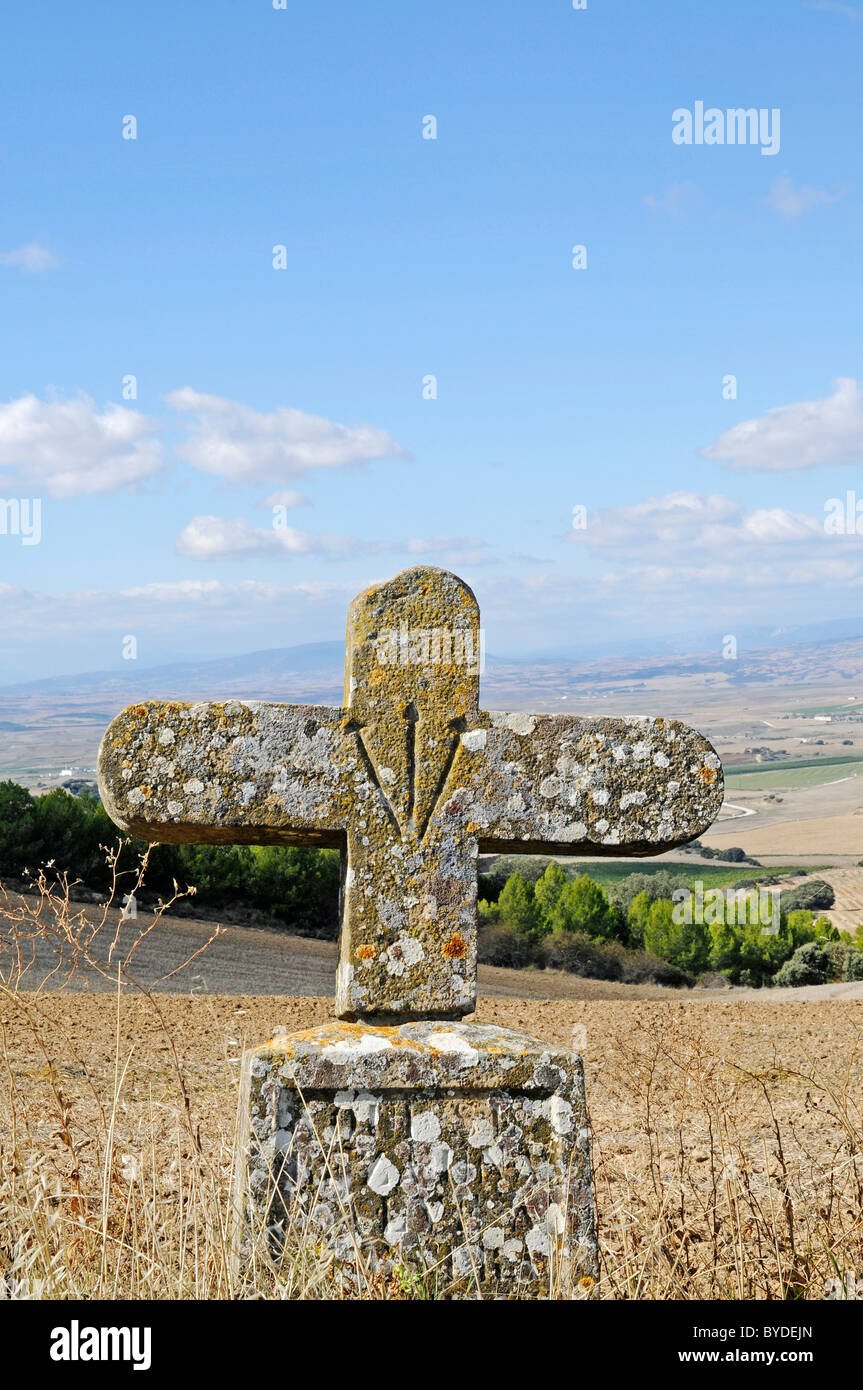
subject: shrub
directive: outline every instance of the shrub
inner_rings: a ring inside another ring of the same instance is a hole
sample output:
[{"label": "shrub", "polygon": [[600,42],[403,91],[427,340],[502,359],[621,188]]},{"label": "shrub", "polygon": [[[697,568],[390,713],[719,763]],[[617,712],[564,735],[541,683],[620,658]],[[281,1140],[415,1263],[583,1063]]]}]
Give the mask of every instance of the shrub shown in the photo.
[{"label": "shrub", "polygon": [[493,870],[489,872],[479,872],[478,877],[478,891],[479,897],[491,903],[496,903],[505,884],[507,877]]},{"label": "shrub", "polygon": [[524,968],[534,963],[536,958],[536,948],[530,937],[506,924],[480,926],[478,937],[478,961],[483,964],[515,969]]},{"label": "shrub", "polygon": [[693,986],[694,977],[670,962],[661,959],[646,951],[628,950],[623,953],[622,960],[623,972],[621,978],[624,983],[651,983],[673,987]]},{"label": "shrub", "polygon": [[783,892],[781,896],[782,909],[788,912],[799,909],[818,911],[832,908],[835,902],[835,893],[830,884],[821,879],[811,879],[806,882]]},{"label": "shrub", "polygon": [[582,931],[559,929],[543,940],[541,947],[541,962],[548,968],[563,970],[588,978],[608,980],[621,980],[623,972],[622,961],[623,948],[616,944],[599,943]]},{"label": "shrub", "polygon": [[853,947],[843,942],[836,940],[831,940],[822,943],[827,962],[827,973],[829,981],[840,981],[844,980],[849,957],[857,954]]},{"label": "shrub", "polygon": [[585,978],[628,983],[653,983],[677,987],[693,984],[693,978],[677,967],[645,951],[632,951],[615,942],[598,941],[581,932],[558,930],[539,943],[538,962],[547,968],[563,970]]},{"label": "shrub", "polygon": [[504,882],[517,872],[525,882],[531,885],[535,884],[545,871],[551,860],[548,856],[536,856],[500,855],[493,862],[490,869],[490,873]]},{"label": "shrub", "polygon": [[799,946],[791,957],[774,976],[773,985],[784,986],[798,987],[826,982],[830,963],[825,950],[819,943],[812,941]]},{"label": "shrub", "polygon": [[660,898],[671,898],[675,888],[689,886],[690,879],[688,874],[672,874],[668,869],[661,869],[654,873],[635,872],[628,875],[608,890],[608,899],[627,915],[637,897],[646,894],[648,902],[653,902]]},{"label": "shrub", "polygon": [[843,981],[850,982],[863,981],[863,951],[852,948],[847,955],[842,977]]}]

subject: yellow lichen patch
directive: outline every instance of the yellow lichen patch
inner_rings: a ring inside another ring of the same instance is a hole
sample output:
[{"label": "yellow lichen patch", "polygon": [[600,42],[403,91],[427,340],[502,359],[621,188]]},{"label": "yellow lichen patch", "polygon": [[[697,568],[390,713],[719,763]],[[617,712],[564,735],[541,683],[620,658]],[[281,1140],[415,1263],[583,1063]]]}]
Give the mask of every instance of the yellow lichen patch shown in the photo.
[{"label": "yellow lichen patch", "polygon": [[699,769],[699,776],[704,783],[709,785],[715,783],[717,776],[717,770],[705,766]]},{"label": "yellow lichen patch", "polygon": [[374,958],[376,953],[373,946],[367,944],[358,946],[356,951],[356,955],[359,960],[369,960]]},{"label": "yellow lichen patch", "polygon": [[460,933],[456,932],[450,938],[444,945],[442,949],[445,956],[450,959],[465,959],[467,952],[467,943]]}]

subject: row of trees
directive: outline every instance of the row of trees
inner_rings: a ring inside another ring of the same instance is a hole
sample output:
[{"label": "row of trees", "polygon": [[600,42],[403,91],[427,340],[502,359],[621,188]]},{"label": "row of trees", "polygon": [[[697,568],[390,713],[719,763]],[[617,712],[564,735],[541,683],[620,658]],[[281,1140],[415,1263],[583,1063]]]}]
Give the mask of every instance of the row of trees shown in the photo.
[{"label": "row of trees", "polygon": [[709,971],[721,973],[734,983],[758,986],[771,982],[798,983],[781,972],[801,948],[812,942],[828,950],[826,958],[836,978],[863,979],[863,926],[854,939],[847,933],[840,934],[827,917],[814,915],[819,905],[833,903],[830,886],[815,880],[782,896],[782,907],[767,929],[756,913],[741,913],[741,903],[721,898],[705,913],[703,900],[692,893],[687,878],[662,872],[654,876],[632,875],[607,896],[601,885],[585,874],[572,878],[553,860],[533,884],[516,871],[507,878],[496,901],[480,899],[480,921],[493,936],[496,953],[507,952],[506,932],[517,933],[534,946],[533,962],[547,965],[555,954],[566,954],[560,935],[573,934],[595,943],[616,945],[618,959],[621,948],[667,962],[689,980]]},{"label": "row of trees", "polygon": [[[289,926],[296,932],[335,939],[338,929],[339,856],[336,851],[274,846],[158,845],[151,850],[146,877],[146,892],[170,897],[176,883],[182,892],[194,885],[196,911],[242,909],[247,915],[256,912]],[[0,880],[21,880],[45,866],[56,877],[64,874],[97,892],[107,891],[112,878],[105,851],[123,838],[97,798],[85,792],[76,797],[59,788],[37,798],[13,781],[0,782]],[[119,861],[121,887],[134,883],[145,844],[131,840],[124,842]]]},{"label": "row of trees", "polygon": [[[759,921],[741,923],[734,907],[705,914],[690,891],[690,876],[663,871],[628,875],[608,893],[589,875],[570,876],[553,860],[543,867],[535,862],[526,872],[480,876],[481,957],[488,962],[514,966],[536,964],[623,979],[647,978],[682,983],[708,971],[721,972],[736,984],[819,983],[821,978],[863,978],[863,926],[854,938],[838,933],[827,918],[815,914],[833,903],[832,889],[821,880],[811,880],[782,894],[777,932],[766,932]],[[158,845],[150,851],[145,890],[163,896],[195,886],[197,911],[242,911],[248,918],[255,913],[305,934],[334,938],[338,930],[339,857],[336,851],[273,846]],[[107,891],[112,880],[105,852],[122,838],[95,795],[70,796],[63,788],[34,798],[23,786],[0,781],[0,879],[20,880],[46,866],[54,876],[67,875],[97,892]],[[134,884],[144,844],[125,840],[119,858],[120,886]]]}]

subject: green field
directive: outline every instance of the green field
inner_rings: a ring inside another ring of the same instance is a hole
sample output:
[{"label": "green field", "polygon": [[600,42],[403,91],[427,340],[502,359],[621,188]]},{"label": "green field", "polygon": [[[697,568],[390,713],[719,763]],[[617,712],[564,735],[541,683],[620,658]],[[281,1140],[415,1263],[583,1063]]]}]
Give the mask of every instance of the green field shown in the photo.
[{"label": "green field", "polygon": [[781,766],[759,765],[757,770],[740,771],[736,769],[726,773],[725,784],[727,790],[747,790],[813,787],[837,781],[849,776],[858,776],[863,769],[863,760],[825,759],[821,760],[785,764]]},{"label": "green field", "polygon": [[837,704],[808,707],[794,710],[793,714],[805,716],[830,715],[850,711],[856,711],[863,710],[863,702],[854,701]]},{"label": "green field", "polygon": [[[560,863],[562,868],[571,874],[585,873],[607,890],[633,873],[652,875],[665,871],[675,876],[685,877],[691,883],[699,881],[713,888],[730,888],[743,879],[759,880],[764,877],[809,875],[824,867],[817,865],[784,865],[780,868],[761,868],[745,863],[699,863],[695,864],[664,862],[648,859],[626,863],[607,859],[587,859],[573,858]],[[503,863],[494,864],[492,871],[514,872],[528,866],[529,860],[523,856],[501,856]]]},{"label": "green field", "polygon": [[767,763],[726,764],[724,768],[726,779],[730,776],[753,773],[759,773],[767,770],[792,769],[803,769],[811,767],[832,767],[860,763],[860,754],[856,754],[833,755],[826,757],[818,757],[790,759],[785,762]]}]

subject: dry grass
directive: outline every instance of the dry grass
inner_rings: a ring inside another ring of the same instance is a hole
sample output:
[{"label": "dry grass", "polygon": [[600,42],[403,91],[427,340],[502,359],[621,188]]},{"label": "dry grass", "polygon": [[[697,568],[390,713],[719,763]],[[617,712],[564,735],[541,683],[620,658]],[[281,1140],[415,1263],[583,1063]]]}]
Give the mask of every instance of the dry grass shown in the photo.
[{"label": "dry grass", "polygon": [[[231,1257],[239,1059],[243,1049],[281,1026],[304,1027],[329,1017],[330,1000],[157,994],[134,985],[134,947],[127,939],[118,964],[115,908],[95,935],[86,917],[45,884],[39,922],[22,905],[0,944],[0,1296],[60,1299],[411,1298],[447,1295],[441,1271],[421,1281],[398,1269],[384,1278],[361,1266],[358,1285],[349,1288],[322,1249],[298,1243],[277,1270],[260,1241],[249,1266],[239,1271]],[[602,1268],[598,1294],[609,1299],[824,1298],[826,1283],[863,1270],[863,1004],[772,1004],[767,1001],[650,1003],[484,1000],[480,1017],[569,1044],[575,1024],[587,1030],[586,1053]],[[107,969],[119,981],[114,995],[27,989],[27,946],[36,931],[57,932],[67,966]],[[157,921],[136,928],[138,935],[159,931]]]},{"label": "dry grass", "polygon": [[[783,1005],[739,1005],[738,1027],[723,1035],[710,1004],[688,1009],[636,1009],[629,1034],[617,1040],[603,1062],[592,1101],[597,1192],[606,1297],[661,1299],[807,1299],[824,1297],[828,1282],[863,1267],[863,1114],[861,1088],[863,1016],[859,1005],[784,1006],[801,1025],[794,1040],[772,1038],[769,1023]],[[748,1033],[748,1047],[735,1048],[735,1032]],[[755,1030],[744,1026],[754,1012]]]}]

